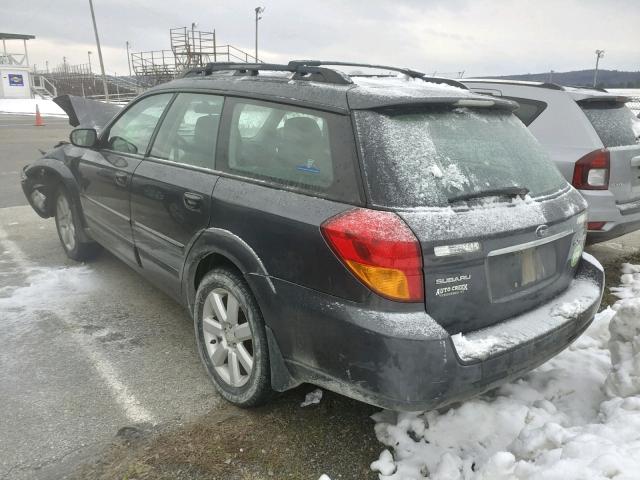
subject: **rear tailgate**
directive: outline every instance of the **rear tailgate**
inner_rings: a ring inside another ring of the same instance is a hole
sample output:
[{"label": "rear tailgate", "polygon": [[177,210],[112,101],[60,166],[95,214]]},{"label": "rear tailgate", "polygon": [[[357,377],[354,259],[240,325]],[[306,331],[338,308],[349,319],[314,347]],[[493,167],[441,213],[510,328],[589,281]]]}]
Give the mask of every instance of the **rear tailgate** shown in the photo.
[{"label": "rear tailgate", "polygon": [[[548,158],[546,153],[524,125],[509,112],[498,110],[417,106],[410,109],[356,111],[355,117],[370,202],[374,205],[394,208],[411,229],[420,243],[423,257],[426,311],[450,333],[474,331],[536,307],[566,289],[574,275],[585,234],[586,203],[580,194],[569,186]],[[508,193],[528,190],[528,195]]]},{"label": "rear tailgate", "polygon": [[640,199],[640,145],[638,139],[637,119],[625,105],[626,98],[609,96],[605,97],[596,96],[580,100],[577,103],[585,114],[604,146],[610,152],[610,166],[609,189],[614,196],[617,203],[628,203]]},{"label": "rear tailgate", "polygon": [[474,331],[527,311],[551,299],[566,289],[573,278],[577,264],[573,256],[584,240],[584,216],[580,212],[584,205],[576,190],[569,189],[559,195],[540,201],[530,199],[526,201],[503,202],[467,209],[446,209],[428,212],[404,212],[400,214],[420,240],[423,254],[426,311],[450,333]]}]

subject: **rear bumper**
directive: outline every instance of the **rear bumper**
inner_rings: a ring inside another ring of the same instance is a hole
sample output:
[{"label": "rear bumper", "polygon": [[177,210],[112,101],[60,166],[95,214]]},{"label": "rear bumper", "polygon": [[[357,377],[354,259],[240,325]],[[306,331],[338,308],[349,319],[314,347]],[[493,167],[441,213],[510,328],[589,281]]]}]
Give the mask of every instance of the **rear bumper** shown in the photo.
[{"label": "rear bumper", "polygon": [[[532,311],[500,324],[499,327],[510,325],[515,332],[519,325],[531,324],[531,318],[542,318],[542,328],[519,333],[483,356],[476,358],[461,350],[448,334],[423,311],[401,313],[364,310],[311,291],[290,290],[292,284],[276,283],[277,296],[287,296],[294,305],[287,311],[280,310],[280,318],[273,318],[275,312],[268,307],[264,309],[265,319],[273,331],[287,368],[296,381],[313,383],[353,398],[385,408],[406,411],[428,410],[468,398],[522,375],[563,350],[589,326],[599,306],[604,284],[604,273],[590,256],[583,255],[575,279],[564,294]],[[483,332],[473,332],[466,335],[471,343],[482,339]],[[590,285],[590,295],[583,295],[585,281]],[[300,314],[300,305],[306,309]]]},{"label": "rear bumper", "polygon": [[589,230],[587,236],[587,243],[591,244],[606,241],[640,229],[640,201],[636,201],[623,204],[617,204],[614,197],[608,190],[602,191],[588,191],[582,190],[580,191],[588,202],[589,207],[588,222],[606,222],[601,230]]},{"label": "rear bumper", "polygon": [[587,243],[590,244],[598,243],[610,240],[635,231],[640,229],[640,214],[636,215],[633,215],[633,218],[623,218],[624,221],[617,223],[612,222],[605,224],[603,229],[598,231],[592,230],[588,231],[587,236]]}]

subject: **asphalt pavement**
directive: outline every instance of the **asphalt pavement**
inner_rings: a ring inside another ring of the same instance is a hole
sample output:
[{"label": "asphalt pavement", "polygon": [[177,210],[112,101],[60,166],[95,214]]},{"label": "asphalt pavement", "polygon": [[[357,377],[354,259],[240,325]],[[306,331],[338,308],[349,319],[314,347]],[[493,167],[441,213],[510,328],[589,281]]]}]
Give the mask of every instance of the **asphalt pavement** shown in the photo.
[{"label": "asphalt pavement", "polygon": [[33,127],[33,117],[1,115],[0,120],[0,407],[0,479],[59,479],[108,444],[123,427],[142,425],[146,428],[178,425],[211,410],[221,401],[207,378],[196,351],[192,323],[185,310],[105,251],[85,266],[66,258],[60,246],[53,219],[42,220],[27,205],[19,185],[19,171],[24,164],[39,157],[38,148],[47,149],[60,140],[67,138],[70,128],[65,120],[45,118],[45,127]]},{"label": "asphalt pavement", "polygon": [[40,150],[48,151],[59,141],[68,139],[71,129],[66,118],[52,117],[44,117],[45,126],[39,127],[34,126],[35,115],[20,115],[0,114],[0,208],[4,207],[22,205],[26,204],[18,179],[23,166],[40,157]]}]

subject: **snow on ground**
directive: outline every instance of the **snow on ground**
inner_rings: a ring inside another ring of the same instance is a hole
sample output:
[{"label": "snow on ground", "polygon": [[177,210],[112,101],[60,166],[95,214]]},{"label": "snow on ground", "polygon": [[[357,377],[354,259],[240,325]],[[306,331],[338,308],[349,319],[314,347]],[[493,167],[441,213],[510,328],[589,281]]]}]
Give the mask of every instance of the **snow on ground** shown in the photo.
[{"label": "snow on ground", "polygon": [[0,114],[4,114],[8,113],[13,114],[30,114],[35,115],[36,109],[36,105],[38,105],[42,116],[67,117],[66,113],[57,105],[52,100],[38,99],[0,99]]},{"label": "snow on ground", "polygon": [[[93,271],[88,266],[60,267],[56,268],[40,267],[22,268],[26,275],[23,284],[15,285],[6,282],[15,282],[16,278],[12,278],[12,269],[5,266],[5,252],[0,252],[0,268],[2,272],[0,276],[0,319],[16,321],[32,317],[34,312],[44,308],[63,309],[68,302],[70,297],[75,297],[95,292],[97,280]],[[60,295],[60,291],[65,292],[65,296]]]},{"label": "snow on ground", "polygon": [[381,480],[415,480],[427,478],[432,480],[603,479],[629,480],[640,478],[640,266],[625,264],[621,284],[614,292],[620,299],[613,307],[598,314],[592,325],[570,348],[518,381],[505,385],[493,392],[470,400],[444,412],[402,413],[383,411],[374,415],[376,436],[387,447],[372,465]]}]

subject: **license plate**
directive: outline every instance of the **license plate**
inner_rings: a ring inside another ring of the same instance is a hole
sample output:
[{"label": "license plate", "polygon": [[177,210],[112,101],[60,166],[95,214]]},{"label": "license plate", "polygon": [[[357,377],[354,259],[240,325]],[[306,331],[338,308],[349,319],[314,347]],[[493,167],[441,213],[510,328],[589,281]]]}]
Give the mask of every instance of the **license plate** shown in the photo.
[{"label": "license plate", "polygon": [[489,257],[489,265],[492,299],[498,299],[508,296],[530,287],[555,275],[557,268],[556,248],[553,242],[520,251]]}]

